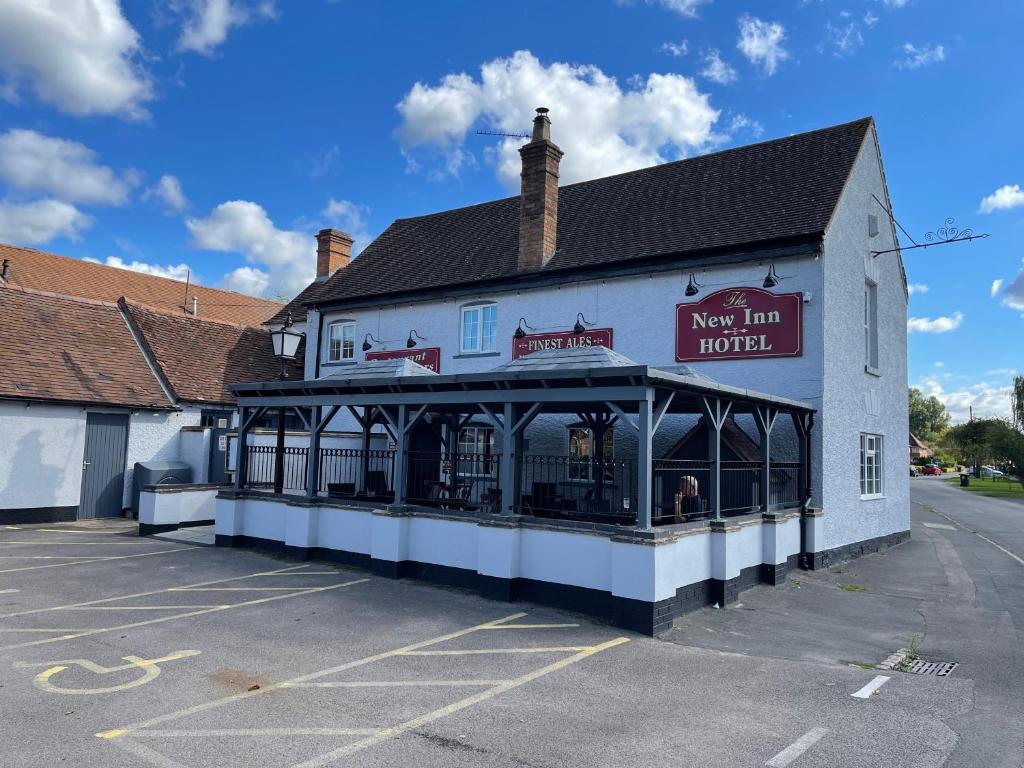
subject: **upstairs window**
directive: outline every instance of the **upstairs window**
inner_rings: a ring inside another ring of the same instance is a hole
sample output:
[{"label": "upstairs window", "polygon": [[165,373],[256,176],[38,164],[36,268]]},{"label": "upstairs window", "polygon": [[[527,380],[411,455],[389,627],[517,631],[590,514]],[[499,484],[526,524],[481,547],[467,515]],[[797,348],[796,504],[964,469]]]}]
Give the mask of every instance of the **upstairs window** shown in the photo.
[{"label": "upstairs window", "polygon": [[329,325],[328,346],[328,362],[338,362],[354,360],[355,352],[355,324],[351,322],[336,322]]},{"label": "upstairs window", "polygon": [[866,498],[877,497],[883,495],[883,474],[882,470],[883,450],[883,439],[881,435],[867,434],[860,434],[860,475],[861,497]]},{"label": "upstairs window", "polygon": [[495,433],[493,428],[480,426],[469,426],[462,429],[459,433],[457,452],[460,456],[459,463],[459,472],[463,475],[476,475],[481,476],[492,475],[496,472],[497,465],[494,449]]},{"label": "upstairs window", "polygon": [[[596,458],[595,453],[596,444],[592,430],[586,427],[574,427],[569,428],[569,441],[568,450],[569,456],[568,475],[569,479],[590,481],[595,479],[594,465],[590,462]],[[614,480],[614,467],[610,464],[614,456],[614,437],[612,428],[607,428],[604,433],[603,444],[603,458],[610,463],[604,467],[604,480]]]},{"label": "upstairs window", "polygon": [[871,369],[877,369],[879,365],[878,330],[878,312],[877,285],[870,281],[865,283],[864,300],[864,329],[865,351],[865,365]]},{"label": "upstairs window", "polygon": [[461,331],[460,336],[462,353],[472,353],[493,352],[497,351],[497,305],[493,303],[463,307],[461,317]]}]

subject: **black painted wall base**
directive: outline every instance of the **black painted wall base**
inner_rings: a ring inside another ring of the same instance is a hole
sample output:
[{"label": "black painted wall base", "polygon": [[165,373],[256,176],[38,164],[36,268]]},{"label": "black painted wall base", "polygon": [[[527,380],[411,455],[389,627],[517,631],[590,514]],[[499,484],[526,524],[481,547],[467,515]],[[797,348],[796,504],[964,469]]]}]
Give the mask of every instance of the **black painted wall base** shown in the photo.
[{"label": "black painted wall base", "polygon": [[523,578],[507,579],[479,574],[474,570],[410,561],[399,562],[376,559],[364,554],[330,549],[289,547],[279,541],[243,536],[229,536],[218,534],[215,538],[216,546],[242,546],[305,560],[316,559],[367,569],[377,576],[396,579],[409,578],[471,590],[487,598],[508,602],[522,600],[593,616],[621,628],[648,635],[657,635],[670,629],[675,619],[700,608],[718,603],[724,605],[735,601],[741,591],[758,583],[781,584],[796,561],[796,556],[777,566],[754,565],[743,570],[738,577],[725,581],[711,579],[679,588],[673,598],[652,602],[614,596],[606,591]]},{"label": "black painted wall base", "polygon": [[0,524],[10,525],[17,524],[50,523],[76,521],[78,512],[78,505],[66,506],[29,508],[0,509]]},{"label": "black painted wall base", "polygon": [[907,530],[830,549],[806,554],[806,570],[820,570],[870,554],[904,543],[910,539],[911,533]]},{"label": "black painted wall base", "polygon": [[175,524],[157,524],[139,523],[138,532],[139,536],[145,536],[177,530],[183,528],[205,526],[214,524],[214,520],[202,520],[200,521],[191,521]]}]

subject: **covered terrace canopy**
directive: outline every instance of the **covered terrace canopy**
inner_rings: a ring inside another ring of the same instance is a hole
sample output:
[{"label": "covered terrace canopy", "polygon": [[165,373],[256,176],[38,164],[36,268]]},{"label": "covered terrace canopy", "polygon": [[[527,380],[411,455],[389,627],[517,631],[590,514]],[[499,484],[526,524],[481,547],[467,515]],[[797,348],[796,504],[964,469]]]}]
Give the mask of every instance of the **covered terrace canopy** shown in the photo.
[{"label": "covered terrace canopy", "polygon": [[[408,359],[359,362],[318,380],[265,382],[233,385],[240,411],[239,446],[245,446],[248,431],[266,408],[294,409],[309,430],[309,449],[304,452],[304,493],[312,499],[337,488],[355,498],[373,498],[399,506],[418,503],[507,514],[534,514],[557,517],[590,516],[647,529],[664,516],[665,498],[671,510],[674,488],[684,489],[696,473],[702,472],[703,513],[717,519],[736,506],[723,505],[723,473],[743,469],[744,512],[805,504],[809,496],[809,442],[814,410],[807,403],[722,384],[686,368],[671,372],[636,363],[605,347],[537,351],[487,372],[438,375]],[[522,451],[525,428],[541,414],[573,415],[592,430],[594,443],[582,469],[562,456],[539,457]],[[707,458],[694,462],[656,460],[651,440],[668,414],[702,415],[708,428]],[[324,465],[336,458],[320,450],[320,435],[342,407],[348,409],[364,430],[363,449],[341,458],[357,465],[352,483],[331,483]],[[760,436],[760,460],[739,468],[722,459],[722,427],[731,415],[751,414]],[[457,437],[470,419],[484,420],[495,429],[495,451],[486,457],[458,455]],[[790,415],[797,435],[799,462],[772,462],[771,437],[779,414]],[[636,461],[623,462],[603,458],[602,435],[615,423],[636,435]],[[460,491],[456,478],[460,461],[472,463],[478,473],[492,478],[486,492]],[[570,506],[547,480],[553,471],[590,487]],[[382,425],[394,442],[394,452],[369,451],[369,434],[375,425]],[[249,450],[238,451],[236,491],[252,483]],[[435,433],[438,443],[425,451],[416,441],[417,430]],[[779,472],[790,472],[789,493],[779,493]],[[680,498],[677,492],[669,517],[680,523]],[[667,495],[659,492],[659,484],[672,472]]]}]

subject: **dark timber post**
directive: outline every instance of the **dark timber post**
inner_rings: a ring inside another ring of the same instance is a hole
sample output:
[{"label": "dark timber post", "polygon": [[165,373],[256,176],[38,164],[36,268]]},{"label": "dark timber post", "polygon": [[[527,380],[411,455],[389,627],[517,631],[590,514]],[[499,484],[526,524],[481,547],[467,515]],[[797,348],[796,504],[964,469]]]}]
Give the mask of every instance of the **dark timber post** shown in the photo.
[{"label": "dark timber post", "polygon": [[277,418],[278,418],[275,455],[274,490],[275,495],[283,493],[284,469],[285,420],[286,416],[286,408],[282,405],[278,410]]},{"label": "dark timber post", "polygon": [[637,527],[643,529],[650,529],[652,525],[652,499],[653,423],[653,390],[647,387],[645,399],[638,401],[638,418],[637,423],[638,433],[637,474],[637,508],[636,513]]},{"label": "dark timber post", "polygon": [[396,444],[394,470],[394,507],[404,506],[406,495],[406,471],[408,458],[407,453],[408,438],[406,426],[407,414],[407,406],[403,403],[398,406],[397,419],[394,426],[396,433]]},{"label": "dark timber post", "polygon": [[761,470],[762,474],[760,484],[761,506],[763,512],[770,512],[771,502],[771,482],[770,455],[771,434],[778,411],[770,407],[758,406],[755,411],[755,418],[760,438],[760,449],[762,466]]},{"label": "dark timber post", "polygon": [[320,423],[321,407],[315,406],[310,408],[309,441],[307,460],[306,495],[310,498],[317,498],[319,489],[320,443],[322,428]]},{"label": "dark timber post", "polygon": [[236,470],[234,480],[234,490],[239,491],[246,486],[246,480],[248,459],[247,444],[248,429],[247,420],[249,409],[243,406],[239,410],[238,434],[236,444]]}]

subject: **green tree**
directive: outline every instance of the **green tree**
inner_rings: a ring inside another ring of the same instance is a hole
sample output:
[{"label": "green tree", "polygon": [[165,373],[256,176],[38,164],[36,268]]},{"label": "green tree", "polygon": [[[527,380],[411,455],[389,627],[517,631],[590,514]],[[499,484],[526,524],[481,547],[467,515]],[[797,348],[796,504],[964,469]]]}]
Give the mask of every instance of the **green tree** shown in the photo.
[{"label": "green tree", "polygon": [[950,428],[949,437],[957,452],[958,463],[973,464],[976,476],[980,477],[980,466],[991,457],[991,448],[989,440],[991,422],[997,420],[973,420]]},{"label": "green tree", "polygon": [[997,463],[1003,465],[1011,465],[1011,473],[1019,477],[1024,464],[1024,434],[1015,427],[1013,423],[1007,420],[1000,420],[992,419],[988,429],[988,441],[992,458]]},{"label": "green tree", "polygon": [[1011,390],[1011,408],[1012,420],[1017,429],[1024,431],[1024,375],[1015,376]]},{"label": "green tree", "polygon": [[925,398],[918,388],[909,388],[909,431],[927,443],[941,437],[949,427],[950,415],[946,412],[944,404],[934,396]]}]

